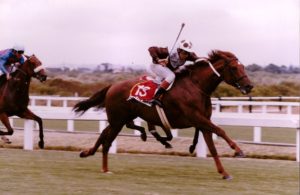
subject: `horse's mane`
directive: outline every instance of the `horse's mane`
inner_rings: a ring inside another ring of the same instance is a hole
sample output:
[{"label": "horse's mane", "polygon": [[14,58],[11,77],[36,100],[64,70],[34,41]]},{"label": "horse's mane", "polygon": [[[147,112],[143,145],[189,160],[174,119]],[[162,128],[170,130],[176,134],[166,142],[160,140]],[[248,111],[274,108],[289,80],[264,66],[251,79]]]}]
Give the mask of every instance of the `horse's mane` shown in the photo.
[{"label": "horse's mane", "polygon": [[[236,58],[236,56],[230,52],[226,51],[216,50],[212,50],[208,55],[208,56],[207,60],[211,62],[212,64],[221,59],[232,58]],[[198,66],[201,66],[202,63],[204,66],[207,65],[207,62],[203,61],[201,61],[196,63],[185,65],[184,68],[177,72],[176,71],[176,76],[180,76],[179,77],[183,76],[187,74],[189,74],[189,72]]]},{"label": "horse's mane", "polygon": [[229,58],[236,58],[236,57],[233,53],[226,51],[216,50],[212,50],[208,55],[208,59],[211,63],[215,63],[217,61],[221,59],[227,58],[231,59]]}]

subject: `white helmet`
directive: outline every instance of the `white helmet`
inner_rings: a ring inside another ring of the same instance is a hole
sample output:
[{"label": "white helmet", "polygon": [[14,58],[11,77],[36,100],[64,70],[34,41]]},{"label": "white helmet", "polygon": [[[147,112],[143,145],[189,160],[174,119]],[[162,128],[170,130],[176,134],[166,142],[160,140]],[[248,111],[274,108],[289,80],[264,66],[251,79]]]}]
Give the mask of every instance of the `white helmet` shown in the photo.
[{"label": "white helmet", "polygon": [[16,51],[25,51],[25,50],[24,46],[20,45],[16,45],[12,48]]},{"label": "white helmet", "polygon": [[181,40],[183,41],[180,41],[179,45],[179,49],[181,49],[188,52],[193,52],[192,47],[192,43],[190,41],[186,40]]}]

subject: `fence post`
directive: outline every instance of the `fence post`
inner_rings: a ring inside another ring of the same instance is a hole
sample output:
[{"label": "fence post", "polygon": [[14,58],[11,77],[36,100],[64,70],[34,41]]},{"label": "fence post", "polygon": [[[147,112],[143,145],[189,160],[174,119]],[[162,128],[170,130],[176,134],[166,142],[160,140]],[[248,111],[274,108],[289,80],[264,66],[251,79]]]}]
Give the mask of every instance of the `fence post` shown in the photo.
[{"label": "fence post", "polygon": [[63,107],[67,107],[68,106],[67,101],[68,100],[63,100]]},{"label": "fence post", "polygon": [[67,131],[70,132],[74,132],[74,120],[69,119],[68,121],[67,119]]},{"label": "fence post", "polygon": [[110,149],[109,148],[109,153],[114,154],[118,153],[117,152],[117,137],[112,143]]},{"label": "fence post", "polygon": [[51,107],[51,99],[47,99],[47,107]]},{"label": "fence post", "polygon": [[243,113],[243,106],[244,105],[240,104],[238,106],[238,113]]},{"label": "fence post", "polygon": [[9,118],[9,122],[12,128],[13,126],[14,128],[14,122],[13,118]]},{"label": "fence post", "polygon": [[171,133],[173,137],[178,137],[178,129],[171,129]]},{"label": "fence post", "polygon": [[[142,126],[142,124],[141,120],[134,120],[135,125],[140,126]],[[134,130],[134,135],[140,136],[141,134],[141,132],[137,130]]]},{"label": "fence post", "polygon": [[[222,112],[222,106],[223,105],[219,104],[219,108],[218,112]],[[219,101],[221,101],[221,97],[218,97]]]},{"label": "fence post", "polygon": [[[280,104],[279,106],[279,110],[281,113],[282,110],[282,106]],[[279,96],[279,102],[282,102],[282,96]]]},{"label": "fence post", "polygon": [[300,162],[300,128],[297,128],[296,131],[296,161],[299,162]]},{"label": "fence post", "polygon": [[253,141],[256,142],[261,142],[261,127],[254,127],[254,134]]},{"label": "fence post", "polygon": [[[249,108],[249,113],[252,113],[252,105],[249,105],[248,110]],[[252,99],[252,96],[249,96],[249,100],[251,103]]]},{"label": "fence post", "polygon": [[292,112],[292,106],[288,105],[290,106],[287,106],[287,114],[290,114],[291,116]]},{"label": "fence post", "polygon": [[34,99],[30,99],[30,104],[31,106],[35,106],[36,104],[36,100]]},{"label": "fence post", "polygon": [[26,150],[33,150],[33,138],[34,134],[33,136],[34,121],[30,120],[25,120],[24,123],[24,144],[23,149]]},{"label": "fence post", "polygon": [[217,140],[218,138],[218,137],[214,132],[212,135],[213,140]]},{"label": "fence post", "polygon": [[198,143],[196,147],[196,157],[201,157],[206,158],[207,156],[207,148],[206,143],[204,139],[203,135],[201,131],[199,131]]},{"label": "fence post", "polygon": [[100,120],[99,123],[99,133],[103,133],[101,132],[106,128],[107,124],[107,122],[103,120]]}]

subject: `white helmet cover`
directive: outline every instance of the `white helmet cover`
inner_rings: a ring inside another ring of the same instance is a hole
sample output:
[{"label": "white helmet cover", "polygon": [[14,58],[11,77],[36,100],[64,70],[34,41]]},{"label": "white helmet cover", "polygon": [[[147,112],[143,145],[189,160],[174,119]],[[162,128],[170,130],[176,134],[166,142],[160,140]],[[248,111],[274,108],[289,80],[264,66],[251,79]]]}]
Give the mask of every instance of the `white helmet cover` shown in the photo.
[{"label": "white helmet cover", "polygon": [[181,49],[185,51],[190,52],[190,53],[193,52],[192,47],[192,43],[190,41],[186,40],[181,40],[183,41],[180,41],[179,45],[179,49]]},{"label": "white helmet cover", "polygon": [[25,51],[25,50],[24,46],[20,45],[15,45],[13,48],[14,50],[19,51]]}]

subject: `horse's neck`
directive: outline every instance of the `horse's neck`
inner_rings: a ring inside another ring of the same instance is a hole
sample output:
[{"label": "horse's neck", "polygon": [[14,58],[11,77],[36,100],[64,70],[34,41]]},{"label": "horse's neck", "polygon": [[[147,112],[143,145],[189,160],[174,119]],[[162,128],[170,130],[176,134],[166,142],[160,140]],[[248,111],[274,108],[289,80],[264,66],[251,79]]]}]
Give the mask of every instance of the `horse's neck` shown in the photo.
[{"label": "horse's neck", "polygon": [[[194,83],[195,83],[195,80],[198,79],[196,83],[197,83],[197,87],[205,94],[209,96],[215,91],[218,86],[222,81],[222,79],[215,74],[209,66],[204,66],[198,69],[199,73],[197,74],[198,78],[192,78]],[[218,62],[212,65],[218,70],[216,71],[220,71],[221,66],[220,62]],[[200,76],[201,74],[201,78]]]},{"label": "horse's neck", "polygon": [[18,71],[13,77],[11,81],[10,81],[12,86],[13,85],[16,90],[17,88],[18,92],[19,93],[24,94],[28,94],[29,90],[29,87],[31,80],[32,79],[20,71]]},{"label": "horse's neck", "polygon": [[210,96],[211,96],[211,95],[217,88],[221,82],[222,80],[214,73],[210,73],[212,74],[208,75],[207,79],[205,79],[205,83],[202,86],[202,90],[207,94]]}]

